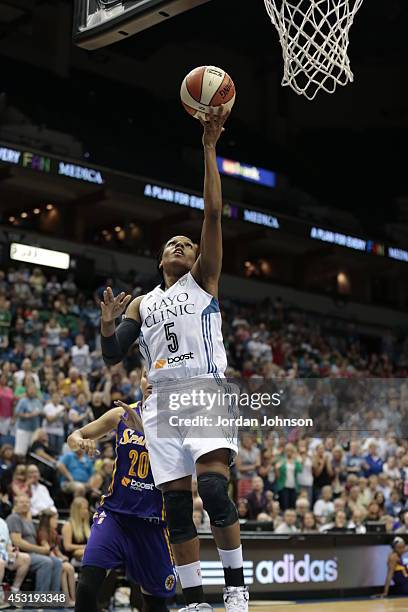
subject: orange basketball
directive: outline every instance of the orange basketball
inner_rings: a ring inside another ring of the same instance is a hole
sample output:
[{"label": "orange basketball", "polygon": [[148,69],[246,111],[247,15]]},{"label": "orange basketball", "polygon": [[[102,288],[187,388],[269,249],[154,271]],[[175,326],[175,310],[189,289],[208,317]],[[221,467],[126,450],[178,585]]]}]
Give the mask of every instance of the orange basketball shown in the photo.
[{"label": "orange basketball", "polygon": [[231,110],[234,104],[236,95],[234,83],[229,75],[223,70],[217,67],[211,66],[203,66],[195,69],[188,74],[183,80],[180,93],[182,103],[187,112],[196,118],[201,118],[206,120],[210,107],[217,107],[223,104],[227,110]]}]

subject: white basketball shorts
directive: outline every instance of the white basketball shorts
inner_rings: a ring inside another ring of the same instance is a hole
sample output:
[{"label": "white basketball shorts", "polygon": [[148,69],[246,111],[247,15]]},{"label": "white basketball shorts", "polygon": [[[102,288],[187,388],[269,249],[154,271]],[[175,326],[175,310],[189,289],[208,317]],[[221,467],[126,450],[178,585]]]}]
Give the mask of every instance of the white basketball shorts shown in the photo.
[{"label": "white basketball shorts", "polygon": [[[150,462],[156,487],[171,481],[195,474],[195,464],[200,457],[212,451],[225,448],[231,451],[231,464],[238,453],[238,429],[235,422],[237,414],[235,407],[231,407],[231,402],[218,403],[216,407],[206,399],[205,393],[212,394],[220,388],[211,378],[206,385],[205,380],[192,378],[185,381],[178,381],[166,387],[162,385],[153,387],[153,392],[146,400],[143,409],[142,416],[146,440],[146,446],[149,452]],[[192,399],[189,405],[193,389],[197,393],[200,388],[203,392],[198,406]],[[183,401],[179,409],[176,408],[178,393]]]}]

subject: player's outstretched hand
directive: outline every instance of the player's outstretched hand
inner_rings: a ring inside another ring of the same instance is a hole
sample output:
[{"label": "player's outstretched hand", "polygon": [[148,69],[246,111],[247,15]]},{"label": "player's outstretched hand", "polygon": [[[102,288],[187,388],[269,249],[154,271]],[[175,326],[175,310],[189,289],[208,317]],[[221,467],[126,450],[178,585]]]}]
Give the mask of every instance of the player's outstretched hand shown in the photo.
[{"label": "player's outstretched hand", "polygon": [[125,292],[122,292],[115,297],[111,288],[112,287],[107,287],[103,294],[103,299],[100,304],[102,313],[102,320],[106,323],[112,323],[118,317],[124,313],[126,309],[132,298],[132,295],[126,295]]},{"label": "player's outstretched hand", "polygon": [[210,107],[210,111],[208,115],[208,122],[200,118],[199,119],[204,129],[203,137],[202,141],[204,146],[215,146],[216,145],[221,134],[225,130],[223,126],[228,118],[230,111],[225,110],[224,105],[220,105],[215,111],[213,107]]}]

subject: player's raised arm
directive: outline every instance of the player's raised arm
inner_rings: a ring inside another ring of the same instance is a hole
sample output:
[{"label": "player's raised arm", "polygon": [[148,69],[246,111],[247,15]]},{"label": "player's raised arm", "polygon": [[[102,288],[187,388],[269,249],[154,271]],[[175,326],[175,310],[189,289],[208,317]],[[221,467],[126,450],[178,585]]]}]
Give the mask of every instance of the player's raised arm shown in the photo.
[{"label": "player's raised arm", "polygon": [[207,291],[216,297],[218,296],[218,284],[222,266],[222,231],[221,227],[222,207],[222,195],[221,182],[216,159],[216,145],[221,134],[224,130],[223,126],[229,114],[221,105],[216,112],[210,107],[209,121],[205,122],[200,119],[204,129],[203,140],[205,167],[204,196],[204,219],[201,236],[200,247],[200,255],[193,267],[192,274],[199,284]]},{"label": "player's raised arm", "polygon": [[[123,360],[129,349],[139,336],[141,324],[139,310],[140,303],[144,296],[139,296],[133,300],[130,304],[131,296],[127,296],[122,292],[118,296],[114,297],[112,290],[109,286],[104,292],[103,300],[101,302],[101,345],[103,358],[106,365],[114,365]],[[126,311],[126,315],[117,328],[115,326],[115,319]]]}]

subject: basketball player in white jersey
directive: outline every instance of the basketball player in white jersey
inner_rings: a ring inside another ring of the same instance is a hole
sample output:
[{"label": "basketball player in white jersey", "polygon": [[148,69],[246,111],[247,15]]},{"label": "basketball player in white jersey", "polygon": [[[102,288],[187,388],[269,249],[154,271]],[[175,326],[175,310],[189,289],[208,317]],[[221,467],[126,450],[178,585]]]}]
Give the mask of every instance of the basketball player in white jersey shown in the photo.
[{"label": "basketball player in white jersey", "polygon": [[[218,301],[218,286],[222,263],[222,234],[221,227],[222,201],[221,182],[216,160],[216,146],[228,114],[221,106],[218,112],[211,112],[208,122],[201,122],[204,128],[203,141],[205,166],[204,201],[204,218],[199,249],[189,237],[175,235],[163,247],[158,265],[164,282],[147,295],[136,298],[129,304],[131,298],[122,293],[115,298],[110,287],[105,292],[102,304],[102,351],[106,364],[111,365],[121,361],[138,336],[139,346],[144,357],[153,391],[146,404],[143,414],[143,421],[155,483],[163,492],[167,520],[173,552],[186,604],[184,611],[212,610],[211,606],[204,602],[199,556],[199,542],[193,521],[192,474],[197,473],[198,492],[210,517],[212,530],[224,569],[225,580],[224,601],[227,612],[247,612],[249,595],[244,583],[242,550],[237,510],[227,493],[230,461],[237,451],[236,435],[214,438],[183,438],[159,439],[157,435],[157,389],[159,385],[172,383],[179,389],[201,377],[222,380],[227,364],[221,329],[221,318]],[[115,319],[127,309],[126,314],[119,326],[115,329]]]}]

